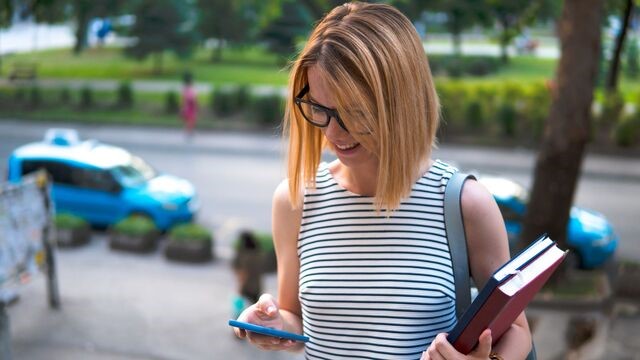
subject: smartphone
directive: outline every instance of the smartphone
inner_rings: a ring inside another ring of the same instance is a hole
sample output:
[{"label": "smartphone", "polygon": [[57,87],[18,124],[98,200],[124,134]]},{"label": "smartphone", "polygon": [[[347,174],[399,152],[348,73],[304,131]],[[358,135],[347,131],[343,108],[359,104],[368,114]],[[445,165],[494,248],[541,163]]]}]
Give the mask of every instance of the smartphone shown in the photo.
[{"label": "smartphone", "polygon": [[250,323],[233,320],[229,320],[228,323],[230,326],[265,335],[280,338],[292,340],[302,342],[309,342],[309,337],[285,331],[279,330],[274,329]]}]

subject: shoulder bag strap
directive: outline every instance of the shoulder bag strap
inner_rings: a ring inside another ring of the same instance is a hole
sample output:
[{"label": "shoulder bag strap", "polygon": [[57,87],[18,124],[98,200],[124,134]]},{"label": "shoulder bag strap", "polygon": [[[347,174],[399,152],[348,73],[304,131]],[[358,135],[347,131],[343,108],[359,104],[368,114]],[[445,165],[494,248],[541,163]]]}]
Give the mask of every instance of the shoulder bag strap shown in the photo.
[{"label": "shoulder bag strap", "polygon": [[445,189],[444,204],[444,215],[447,238],[448,239],[453,269],[455,290],[456,294],[456,316],[459,318],[471,302],[470,287],[470,277],[466,241],[461,204],[461,195],[464,182],[468,179],[476,179],[471,175],[455,171],[452,175]]}]

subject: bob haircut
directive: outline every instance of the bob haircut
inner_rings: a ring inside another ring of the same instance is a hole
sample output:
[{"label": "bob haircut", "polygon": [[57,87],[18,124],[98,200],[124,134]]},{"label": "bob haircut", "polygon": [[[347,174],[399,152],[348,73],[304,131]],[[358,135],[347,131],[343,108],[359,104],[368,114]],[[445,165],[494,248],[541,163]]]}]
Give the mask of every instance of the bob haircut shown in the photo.
[{"label": "bob haircut", "polygon": [[376,156],[379,162],[375,203],[378,209],[392,210],[397,208],[404,197],[409,195],[412,185],[418,177],[421,164],[430,157],[439,121],[439,104],[427,58],[419,37],[413,25],[400,11],[389,5],[352,2],[334,8],[316,25],[305,46],[292,65],[288,87],[289,95],[286,106],[284,124],[284,135],[289,137],[288,166],[289,189],[292,206],[297,207],[304,187],[315,187],[315,177],[322,151],[327,145],[321,129],[308,123],[295,104],[294,98],[307,83],[307,71],[314,65],[332,92],[338,113],[355,140]]}]

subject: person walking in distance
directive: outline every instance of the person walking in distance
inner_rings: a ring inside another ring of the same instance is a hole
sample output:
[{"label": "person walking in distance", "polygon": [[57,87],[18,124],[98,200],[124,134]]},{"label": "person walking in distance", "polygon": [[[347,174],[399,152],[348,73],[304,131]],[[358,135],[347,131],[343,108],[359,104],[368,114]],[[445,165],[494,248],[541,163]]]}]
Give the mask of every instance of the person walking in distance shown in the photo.
[{"label": "person walking in distance", "polygon": [[257,302],[262,291],[263,257],[254,234],[250,231],[246,230],[240,233],[238,246],[233,261],[232,265],[236,276],[238,287],[237,291],[238,295],[233,301],[234,311],[234,317],[239,316],[240,312],[246,307],[244,303],[252,304]]},{"label": "person walking in distance", "polygon": [[195,126],[196,126],[198,111],[197,95],[193,83],[193,77],[190,72],[186,72],[183,76],[183,87],[181,97],[181,115],[186,135],[190,138],[193,134]]}]

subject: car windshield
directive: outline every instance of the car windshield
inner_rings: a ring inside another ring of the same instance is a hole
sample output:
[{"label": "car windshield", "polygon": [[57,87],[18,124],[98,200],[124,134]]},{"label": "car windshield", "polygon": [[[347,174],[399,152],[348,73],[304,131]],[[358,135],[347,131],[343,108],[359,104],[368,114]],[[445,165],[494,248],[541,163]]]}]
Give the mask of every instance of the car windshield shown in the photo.
[{"label": "car windshield", "polygon": [[132,155],[129,163],[114,167],[112,171],[124,186],[135,186],[145,182],[153,178],[157,175],[155,170],[141,158]]}]

